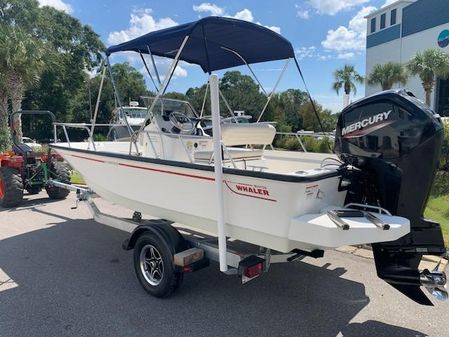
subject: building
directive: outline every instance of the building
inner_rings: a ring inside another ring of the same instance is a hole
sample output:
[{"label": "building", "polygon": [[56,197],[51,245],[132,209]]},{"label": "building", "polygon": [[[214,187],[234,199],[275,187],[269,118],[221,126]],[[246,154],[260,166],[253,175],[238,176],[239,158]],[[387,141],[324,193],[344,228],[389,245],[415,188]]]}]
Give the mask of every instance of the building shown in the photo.
[{"label": "building", "polygon": [[[449,0],[399,0],[374,12],[367,16],[366,67],[366,75],[370,75],[374,65],[389,62],[398,62],[405,65],[416,53],[429,48],[436,48],[449,53]],[[437,79],[432,96],[432,108],[442,116],[449,116],[449,80]],[[410,77],[405,87],[422,100],[426,97],[419,77]],[[380,86],[373,86],[366,84],[366,96],[381,90]]]}]

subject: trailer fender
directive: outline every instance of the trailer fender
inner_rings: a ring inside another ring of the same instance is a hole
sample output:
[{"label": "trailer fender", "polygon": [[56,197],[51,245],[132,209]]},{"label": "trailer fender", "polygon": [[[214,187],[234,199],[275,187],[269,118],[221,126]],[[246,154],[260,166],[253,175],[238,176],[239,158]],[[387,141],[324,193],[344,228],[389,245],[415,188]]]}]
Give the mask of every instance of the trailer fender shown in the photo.
[{"label": "trailer fender", "polygon": [[133,249],[138,239],[141,235],[146,233],[150,233],[156,236],[156,237],[167,245],[173,254],[183,251],[189,248],[188,243],[179,232],[178,230],[171,226],[172,222],[165,220],[158,219],[156,220],[151,220],[147,221],[143,224],[135,228],[128,239],[123,242],[122,246],[124,250],[129,250]]}]

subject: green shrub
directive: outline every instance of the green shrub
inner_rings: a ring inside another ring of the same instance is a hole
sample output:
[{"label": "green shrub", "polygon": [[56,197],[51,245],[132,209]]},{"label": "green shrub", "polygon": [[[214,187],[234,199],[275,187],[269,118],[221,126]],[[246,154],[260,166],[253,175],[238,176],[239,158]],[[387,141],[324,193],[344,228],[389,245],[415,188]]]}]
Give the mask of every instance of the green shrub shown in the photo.
[{"label": "green shrub", "polygon": [[435,177],[432,187],[430,196],[431,195],[433,197],[437,197],[445,195],[449,195],[449,174],[446,172],[438,172]]},{"label": "green shrub", "polygon": [[284,146],[287,150],[294,151],[302,150],[300,144],[296,138],[297,137],[289,136],[285,141]]},{"label": "green shrub", "polygon": [[312,137],[306,136],[301,138],[303,143],[305,147],[308,152],[320,152],[318,151],[319,147],[318,140]]},{"label": "green shrub", "polygon": [[445,129],[445,134],[443,142],[441,151],[440,164],[440,170],[442,170],[446,172],[449,172],[449,123],[444,123]]},{"label": "green shrub", "polygon": [[323,139],[318,140],[318,152],[321,153],[331,153],[334,144],[333,143],[328,137],[321,138]]},{"label": "green shrub", "polygon": [[106,135],[100,133],[98,134],[94,134],[94,141],[106,141],[108,140]]},{"label": "green shrub", "polygon": [[10,132],[8,127],[2,127],[4,128],[0,128],[0,153],[3,152],[11,150],[11,141]]}]

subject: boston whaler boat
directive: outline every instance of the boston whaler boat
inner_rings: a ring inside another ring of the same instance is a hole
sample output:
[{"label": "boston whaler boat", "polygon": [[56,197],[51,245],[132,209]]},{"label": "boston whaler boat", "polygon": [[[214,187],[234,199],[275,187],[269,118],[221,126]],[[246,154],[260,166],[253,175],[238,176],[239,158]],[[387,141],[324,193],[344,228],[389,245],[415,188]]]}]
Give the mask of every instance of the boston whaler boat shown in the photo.
[{"label": "boston whaler boat", "polygon": [[[276,33],[259,25],[228,18],[208,17],[198,21],[150,33],[130,41],[108,48],[106,65],[110,68],[109,56],[115,52],[132,51],[140,54],[148,73],[152,77],[144,57],[148,54],[156,70],[153,55],[174,60],[155,97],[145,99],[149,111],[139,130],[129,129],[131,142],[94,142],[92,135],[89,142],[71,142],[52,144],[53,148],[82,175],[90,189],[103,198],[141,213],[150,214],[163,220],[133,224],[133,233],[124,246],[135,251],[135,266],[138,278],[146,290],[156,296],[168,296],[176,287],[183,272],[195,270],[205,265],[207,259],[219,260],[221,272],[241,274],[243,282],[256,277],[280,257],[286,262],[305,256],[322,257],[324,250],[344,245],[372,244],[378,276],[418,303],[432,304],[419,287],[423,285],[437,297],[447,298],[445,273],[418,269],[422,254],[441,255],[445,253],[441,230],[437,223],[423,219],[422,215],[437,166],[443,132],[440,118],[406,91],[386,91],[361,100],[347,107],[340,116],[336,132],[335,149],[339,159],[324,154],[294,153],[264,149],[272,144],[276,131],[272,124],[259,122],[279,82],[278,78],[257,123],[220,123],[220,99],[228,104],[219,90],[218,79],[212,72],[238,66],[251,64],[285,59],[282,76],[289,62],[293,62],[302,77],[291,43]],[[186,102],[178,101],[174,104],[162,97],[177,65],[181,60],[201,67],[209,76],[213,131],[205,130],[203,121]],[[233,239],[262,248],[255,254],[234,254],[231,248]],[[171,223],[182,223],[183,228],[218,237],[218,242],[196,240]],[[90,199],[87,192],[78,190],[80,199]],[[115,90],[117,101],[120,105],[119,93]],[[99,215],[96,220],[107,222]],[[131,223],[121,220],[125,227]]]}]

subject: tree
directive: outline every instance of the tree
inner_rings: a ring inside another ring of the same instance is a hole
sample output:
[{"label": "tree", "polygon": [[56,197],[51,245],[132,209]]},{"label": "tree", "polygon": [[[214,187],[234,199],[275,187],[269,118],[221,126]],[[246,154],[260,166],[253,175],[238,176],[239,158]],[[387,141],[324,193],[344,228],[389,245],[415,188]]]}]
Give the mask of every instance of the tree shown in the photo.
[{"label": "tree", "polygon": [[354,65],[345,64],[342,69],[337,69],[334,73],[335,82],[333,84],[333,88],[339,95],[339,91],[343,88],[345,95],[343,98],[343,102],[344,108],[349,102],[349,97],[352,91],[356,95],[356,83],[362,84],[364,82],[364,78],[356,71]]},{"label": "tree", "polygon": [[[202,85],[204,86],[189,88],[186,92],[186,97],[187,99],[199,115],[200,113],[201,115],[201,110],[203,106],[203,102],[206,90],[206,84]],[[204,105],[204,108],[203,115],[211,115],[210,107],[211,109],[210,100],[210,92],[208,88],[208,94],[206,97],[206,101]]]},{"label": "tree", "polygon": [[331,131],[335,129],[338,115],[334,114],[329,110],[325,109],[319,104],[314,100],[316,110],[323,126],[323,130],[322,131],[317,118],[311,102],[308,101],[302,105],[300,109],[300,113],[302,117],[303,121],[303,129],[309,131],[321,132],[321,131],[327,132]]},{"label": "tree", "polygon": [[48,7],[44,7],[40,9],[34,30],[37,36],[48,44],[50,52],[46,54],[44,71],[38,84],[31,89],[27,91],[24,106],[30,109],[47,109],[54,112],[58,120],[63,121],[77,120],[77,111],[68,111],[68,108],[76,97],[78,92],[89,79],[88,71],[93,70],[100,62],[102,58],[101,53],[105,48],[98,35],[88,26],[83,24],[77,19],[64,12]]},{"label": "tree", "polygon": [[431,94],[437,77],[446,78],[449,76],[449,55],[437,49],[427,49],[421,53],[417,53],[414,57],[412,57],[407,65],[408,69],[412,75],[417,75],[421,79],[423,88],[425,92],[425,96],[426,104],[430,106],[431,102]]},{"label": "tree", "polygon": [[[126,63],[117,63],[112,66],[112,71],[115,83],[119,92],[123,105],[128,105],[130,101],[139,101],[141,96],[146,96],[150,93],[147,91],[143,75],[137,69],[125,62]],[[67,110],[70,117],[69,121],[78,122],[84,122],[89,123],[91,116],[91,106],[94,107],[99,91],[101,79],[101,73],[93,77],[85,80],[68,106]],[[108,72],[106,72],[106,76],[104,82],[100,98],[99,112],[97,118],[97,123],[109,123],[113,117],[112,113],[116,105],[112,84]]]},{"label": "tree", "polygon": [[382,88],[382,90],[388,90],[392,88],[394,84],[399,83],[405,85],[408,79],[408,75],[402,64],[393,62],[389,62],[384,64],[376,64],[373,69],[368,78],[368,83],[371,85],[375,85],[379,84]]},{"label": "tree", "polygon": [[18,29],[31,36],[45,47],[45,55],[42,73],[39,80],[35,85],[26,87],[22,104],[24,109],[44,109],[54,111],[58,120],[66,120],[77,119],[67,110],[77,96],[88,76],[85,70],[91,70],[99,64],[104,46],[99,37],[89,26],[81,24],[79,20],[66,13],[47,6],[40,7],[37,0],[5,0],[0,2],[0,25],[14,30]]},{"label": "tree", "polygon": [[[253,116],[253,119],[257,119],[261,112],[266,99],[264,95],[260,92],[259,87],[255,81],[248,75],[244,75],[237,71],[227,71],[220,80],[220,89],[229,104],[232,111],[238,110],[243,111],[247,114]],[[229,110],[227,108],[223,103],[220,110],[224,112]]]},{"label": "tree", "polygon": [[[259,90],[259,86],[250,76],[241,74],[239,71],[229,71],[224,74],[220,80],[220,90],[229,105],[230,111],[245,111],[245,114],[252,116],[254,121],[257,119],[262,110],[267,98]],[[205,93],[207,85],[204,85],[200,87],[189,88],[186,93],[186,97],[198,113],[200,114],[203,103]],[[203,115],[210,115],[210,91],[208,87],[204,112]],[[223,116],[229,117],[229,110],[224,101],[220,98],[220,110]]]},{"label": "tree", "polygon": [[[0,101],[2,106],[1,111],[2,115],[1,120],[3,129],[8,118],[8,97],[11,102],[12,112],[16,112],[21,110],[21,104],[26,88],[37,82],[43,69],[43,62],[42,58],[44,49],[42,43],[31,35],[27,33],[19,27],[11,27],[4,25],[0,25],[0,67],[3,77],[1,86]],[[16,141],[22,142],[21,118],[19,113],[14,117],[14,128],[16,132]]]},{"label": "tree", "polygon": [[[303,117],[300,112],[301,106],[303,106],[308,100],[306,93],[300,90],[296,89],[289,89],[285,91],[278,94],[277,97],[278,99],[271,102],[270,104],[276,108],[281,110],[284,115],[282,119],[286,124],[290,125],[293,132],[303,129]],[[272,117],[276,117],[276,115]]]},{"label": "tree", "polygon": [[0,153],[7,151],[10,147],[10,134],[8,126],[8,98],[6,88],[6,75],[0,67]]}]

